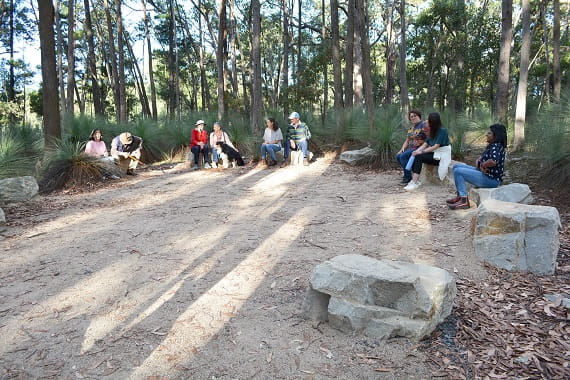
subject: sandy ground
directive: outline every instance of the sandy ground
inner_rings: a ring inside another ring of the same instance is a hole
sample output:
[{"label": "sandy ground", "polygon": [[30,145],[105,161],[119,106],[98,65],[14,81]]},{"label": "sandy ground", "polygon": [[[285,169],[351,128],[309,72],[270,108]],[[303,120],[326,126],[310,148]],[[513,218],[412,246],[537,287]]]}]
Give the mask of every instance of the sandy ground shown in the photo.
[{"label": "sandy ground", "polygon": [[223,379],[424,379],[432,376],[420,344],[399,338],[385,342],[359,335],[349,335],[302,318],[301,305],[311,270],[319,263],[340,254],[356,253],[378,258],[394,259],[435,265],[460,276],[480,281],[487,275],[481,262],[474,256],[467,237],[471,211],[449,211],[443,201],[452,194],[452,188],[426,187],[407,194],[398,183],[399,173],[378,173],[351,168],[324,157],[307,167],[288,167],[283,169],[243,168],[236,169],[148,171],[89,193],[51,195],[35,201],[41,211],[28,217],[33,222],[11,225],[0,237],[0,378]]}]

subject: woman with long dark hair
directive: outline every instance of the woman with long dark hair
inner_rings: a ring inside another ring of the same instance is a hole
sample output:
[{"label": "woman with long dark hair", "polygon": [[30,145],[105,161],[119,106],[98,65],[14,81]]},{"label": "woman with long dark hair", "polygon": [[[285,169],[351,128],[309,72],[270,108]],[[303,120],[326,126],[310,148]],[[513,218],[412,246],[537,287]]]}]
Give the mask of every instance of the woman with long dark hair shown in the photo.
[{"label": "woman with long dark hair", "polygon": [[486,139],[488,144],[485,150],[482,154],[476,161],[476,167],[461,163],[454,165],[453,170],[454,179],[457,193],[456,197],[447,200],[446,202],[450,208],[454,210],[461,209],[466,209],[470,207],[467,191],[466,183],[469,183],[479,188],[495,188],[499,186],[504,171],[505,153],[507,142],[507,135],[505,126],[500,124],[492,124],[486,135]]},{"label": "woman with long dark hair", "polygon": [[[267,166],[272,166],[276,164],[276,157],[275,153],[282,149],[281,144],[283,137],[282,133],[275,118],[269,117],[266,122],[267,127],[266,127],[263,138],[263,142],[261,146],[261,157],[265,162]],[[269,154],[270,158],[267,158],[267,154]]]},{"label": "woman with long dark hair", "polygon": [[[416,190],[420,185],[419,178],[423,163],[438,166],[440,165],[440,160],[434,158],[434,151],[442,147],[449,146],[450,144],[448,133],[446,129],[442,125],[441,118],[438,113],[431,113],[428,115],[427,126],[429,130],[427,139],[419,148],[412,152],[412,156],[414,156],[414,160],[412,168],[412,179],[404,189],[409,190]],[[445,161],[449,163],[451,155],[449,150],[449,159]]]}]

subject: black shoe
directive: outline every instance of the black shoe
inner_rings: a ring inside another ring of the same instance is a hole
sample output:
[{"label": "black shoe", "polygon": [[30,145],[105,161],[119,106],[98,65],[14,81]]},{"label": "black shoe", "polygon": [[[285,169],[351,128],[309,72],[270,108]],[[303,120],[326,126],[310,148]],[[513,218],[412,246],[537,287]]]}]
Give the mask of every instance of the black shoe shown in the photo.
[{"label": "black shoe", "polygon": [[399,183],[402,185],[407,185],[411,180],[411,178],[403,178],[401,182]]},{"label": "black shoe", "polygon": [[134,171],[133,169],[128,169],[126,173],[128,175],[135,176],[137,175]]}]

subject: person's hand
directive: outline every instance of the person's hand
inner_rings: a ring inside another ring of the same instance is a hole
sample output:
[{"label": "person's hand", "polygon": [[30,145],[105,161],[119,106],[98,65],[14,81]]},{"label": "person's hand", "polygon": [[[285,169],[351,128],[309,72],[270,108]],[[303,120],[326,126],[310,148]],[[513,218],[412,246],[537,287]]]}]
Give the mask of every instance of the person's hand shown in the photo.
[{"label": "person's hand", "polygon": [[291,139],[290,144],[292,149],[295,149],[296,147],[296,145],[293,139],[292,141]]},{"label": "person's hand", "polygon": [[476,167],[476,168],[480,168],[481,162],[480,158],[478,158],[475,163]]},{"label": "person's hand", "polygon": [[204,146],[204,143],[202,142],[200,142],[198,143],[201,148],[205,147]]},{"label": "person's hand", "polygon": [[401,154],[405,151],[402,149],[401,149],[397,152],[397,154]]},{"label": "person's hand", "polygon": [[412,152],[412,156],[414,156],[414,157],[423,153],[423,151],[421,151],[418,149],[419,150],[415,150]]}]

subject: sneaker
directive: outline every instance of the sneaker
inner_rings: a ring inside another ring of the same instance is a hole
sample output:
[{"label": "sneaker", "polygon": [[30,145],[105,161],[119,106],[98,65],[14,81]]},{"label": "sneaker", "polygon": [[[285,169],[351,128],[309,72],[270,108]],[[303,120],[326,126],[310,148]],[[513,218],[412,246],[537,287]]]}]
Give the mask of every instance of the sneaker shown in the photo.
[{"label": "sneaker", "polygon": [[194,170],[198,170],[199,168],[200,167],[196,164],[194,164],[193,169]]},{"label": "sneaker", "polygon": [[454,204],[460,201],[461,199],[461,198],[458,194],[456,197],[448,199],[446,201],[447,204],[450,205]]},{"label": "sneaker", "polygon": [[410,181],[404,188],[405,190],[412,191],[417,189],[422,184],[418,181],[419,182]]},{"label": "sneaker", "polygon": [[303,165],[305,166],[309,166],[309,162],[308,158],[304,158]]},{"label": "sneaker", "polygon": [[271,159],[269,159],[269,163],[268,166],[272,166],[276,165],[277,162],[275,160]]},{"label": "sneaker", "polygon": [[218,166],[217,162],[212,162],[212,168],[217,168]]},{"label": "sneaker", "polygon": [[209,164],[211,163],[206,162],[204,165],[205,170],[206,169],[209,169],[213,167]]},{"label": "sneaker", "polygon": [[120,177],[115,175],[110,175],[109,178],[113,180],[121,179],[120,178]]},{"label": "sneaker", "polygon": [[402,185],[407,185],[411,180],[411,178],[403,178],[400,183]]},{"label": "sneaker", "polygon": [[286,157],[282,163],[281,163],[280,167],[283,168],[287,166],[288,164]]},{"label": "sneaker", "polygon": [[135,176],[137,175],[134,171],[133,169],[128,169],[126,173],[128,175]]}]

